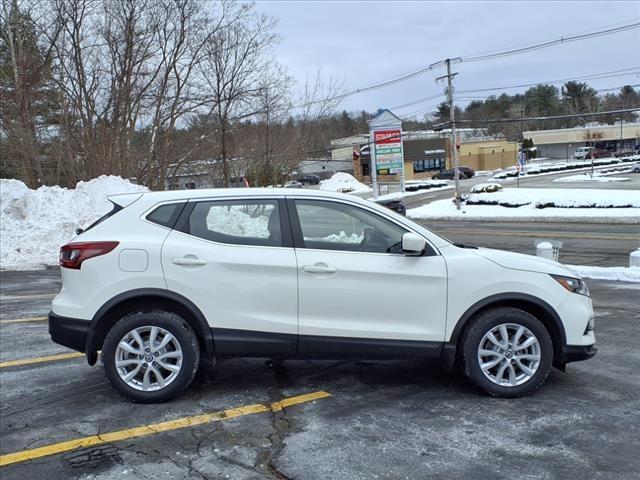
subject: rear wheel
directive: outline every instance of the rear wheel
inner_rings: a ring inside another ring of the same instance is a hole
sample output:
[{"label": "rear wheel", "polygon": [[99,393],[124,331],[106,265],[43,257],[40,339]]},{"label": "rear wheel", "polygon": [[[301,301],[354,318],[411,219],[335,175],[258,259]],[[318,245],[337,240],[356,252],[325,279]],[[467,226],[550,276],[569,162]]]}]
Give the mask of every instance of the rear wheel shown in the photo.
[{"label": "rear wheel", "polygon": [[116,323],[109,332],[103,345],[102,358],[107,377],[117,392],[135,402],[144,403],[153,403],[166,401],[183,392],[192,381],[199,364],[199,348],[197,339],[193,331],[186,321],[176,314],[162,311],[138,312],[126,316]]},{"label": "rear wheel", "polygon": [[481,313],[473,322],[465,333],[462,344],[465,372],[469,378],[491,395],[502,397],[520,397],[530,394],[542,385],[550,372],[553,360],[553,346],[551,338],[545,326],[531,314],[515,308],[501,307]]}]

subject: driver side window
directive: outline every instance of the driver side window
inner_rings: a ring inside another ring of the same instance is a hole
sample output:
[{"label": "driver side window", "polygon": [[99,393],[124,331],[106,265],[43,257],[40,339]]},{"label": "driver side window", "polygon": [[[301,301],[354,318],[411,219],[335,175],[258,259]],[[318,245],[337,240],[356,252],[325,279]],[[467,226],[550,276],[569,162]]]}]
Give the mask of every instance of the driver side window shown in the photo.
[{"label": "driver side window", "polygon": [[353,206],[335,202],[316,200],[295,200],[295,204],[305,248],[331,250],[364,252],[373,253],[401,253],[401,245],[402,235],[408,231],[390,221],[366,210]]}]

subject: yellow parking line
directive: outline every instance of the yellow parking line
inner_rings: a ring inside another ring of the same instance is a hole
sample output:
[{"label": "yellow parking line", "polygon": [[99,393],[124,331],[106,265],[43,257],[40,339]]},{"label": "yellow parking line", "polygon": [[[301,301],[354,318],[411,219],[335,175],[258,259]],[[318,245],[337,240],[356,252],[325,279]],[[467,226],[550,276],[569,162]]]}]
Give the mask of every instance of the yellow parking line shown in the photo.
[{"label": "yellow parking line", "polygon": [[48,298],[53,298],[58,294],[34,294],[32,295],[4,295],[0,296],[0,301],[13,300],[31,299]]},{"label": "yellow parking line", "polygon": [[11,324],[16,323],[45,321],[49,318],[45,316],[41,317],[37,317],[23,318],[12,319],[0,320],[0,324]]},{"label": "yellow parking line", "polygon": [[226,410],[181,418],[173,420],[152,424],[96,435],[85,437],[0,456],[0,466],[4,466],[82,448],[160,433],[228,419],[242,416],[281,410],[287,407],[329,397],[329,393],[321,391],[287,398],[269,405],[257,404],[233,408]]},{"label": "yellow parking line", "polygon": [[86,354],[77,352],[71,352],[73,353],[68,353],[38,357],[22,359],[0,362],[0,368],[28,365],[69,359],[82,357]]}]

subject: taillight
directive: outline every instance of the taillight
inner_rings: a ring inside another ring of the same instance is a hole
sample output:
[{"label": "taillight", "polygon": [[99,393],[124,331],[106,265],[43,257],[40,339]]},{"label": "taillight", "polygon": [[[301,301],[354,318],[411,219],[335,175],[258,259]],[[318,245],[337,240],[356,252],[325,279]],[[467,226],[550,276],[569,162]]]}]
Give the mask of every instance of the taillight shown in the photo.
[{"label": "taillight", "polygon": [[76,269],[80,269],[83,262],[88,259],[106,254],[112,251],[118,246],[119,242],[80,242],[76,243],[72,243],[62,246],[60,250],[60,266],[65,268]]}]

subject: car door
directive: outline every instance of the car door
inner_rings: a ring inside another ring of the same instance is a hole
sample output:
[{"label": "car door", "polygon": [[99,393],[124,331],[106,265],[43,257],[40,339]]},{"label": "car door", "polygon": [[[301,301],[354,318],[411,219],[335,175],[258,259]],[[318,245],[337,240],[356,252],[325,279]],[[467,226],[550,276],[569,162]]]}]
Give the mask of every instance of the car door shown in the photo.
[{"label": "car door", "polygon": [[299,337],[298,350],[300,354],[348,355],[397,356],[403,355],[436,356],[440,354],[446,322],[447,282],[445,261],[430,245],[422,256],[406,256],[401,251],[401,236],[410,230],[378,212],[339,200],[325,199],[291,198],[288,202],[298,263],[299,289]]},{"label": "car door", "polygon": [[165,241],[162,250],[162,261],[168,289],[177,292],[195,303],[207,319],[212,331],[217,355],[266,355],[291,354],[295,352],[297,336],[297,265],[288,224],[282,214],[284,201],[273,198],[232,198],[190,201],[173,229]]}]

